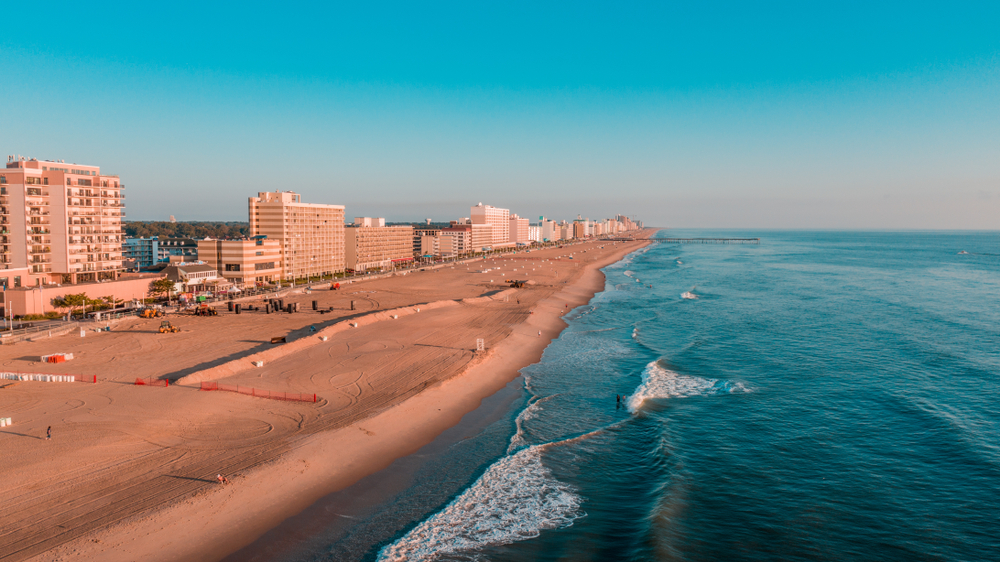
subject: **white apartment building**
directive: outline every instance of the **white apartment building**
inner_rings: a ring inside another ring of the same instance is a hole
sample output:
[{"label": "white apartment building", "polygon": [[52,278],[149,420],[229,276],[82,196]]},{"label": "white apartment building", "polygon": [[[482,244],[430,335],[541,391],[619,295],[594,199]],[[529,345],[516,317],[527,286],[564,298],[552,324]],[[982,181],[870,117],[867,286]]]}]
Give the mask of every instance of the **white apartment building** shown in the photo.
[{"label": "white apartment building", "polygon": [[480,202],[478,205],[471,207],[470,216],[473,225],[488,225],[492,228],[491,237],[491,243],[487,245],[495,248],[508,246],[512,245],[509,232],[510,226],[509,222],[510,218],[510,213],[508,209],[497,208]]},{"label": "white apartment building", "polygon": [[251,236],[265,236],[270,240],[278,240],[281,245],[282,278],[293,279],[334,274],[345,270],[344,206],[336,205],[301,203],[301,195],[293,192],[277,192],[260,192],[257,197],[249,197],[249,217]]},{"label": "white apartment building", "polygon": [[541,242],[541,227],[532,225],[529,225],[528,230],[528,238],[530,242]]},{"label": "white apartment building", "polygon": [[539,225],[540,233],[539,233],[541,241],[556,241],[561,239],[561,232],[558,223],[552,220],[546,219],[542,217]]},{"label": "white apartment building", "polygon": [[99,167],[9,156],[6,168],[0,170],[0,284],[11,288],[41,284],[70,284],[117,279],[123,269],[123,245],[122,219],[124,215],[124,186],[117,175],[102,174]]},{"label": "white apartment building", "polygon": [[513,244],[526,244],[530,243],[529,230],[529,219],[520,217],[516,214],[511,214],[509,220],[509,242]]}]

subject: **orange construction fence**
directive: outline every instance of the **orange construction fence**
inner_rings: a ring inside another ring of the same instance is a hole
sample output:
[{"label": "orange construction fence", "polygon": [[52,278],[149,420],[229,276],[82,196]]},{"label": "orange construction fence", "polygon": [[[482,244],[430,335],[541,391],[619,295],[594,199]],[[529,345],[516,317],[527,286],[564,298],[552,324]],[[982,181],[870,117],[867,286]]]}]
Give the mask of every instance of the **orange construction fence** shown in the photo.
[{"label": "orange construction fence", "polygon": [[201,391],[222,391],[233,392],[246,395],[277,400],[308,402],[317,402],[317,394],[290,393],[256,389],[251,387],[220,384],[216,382],[201,382]]}]

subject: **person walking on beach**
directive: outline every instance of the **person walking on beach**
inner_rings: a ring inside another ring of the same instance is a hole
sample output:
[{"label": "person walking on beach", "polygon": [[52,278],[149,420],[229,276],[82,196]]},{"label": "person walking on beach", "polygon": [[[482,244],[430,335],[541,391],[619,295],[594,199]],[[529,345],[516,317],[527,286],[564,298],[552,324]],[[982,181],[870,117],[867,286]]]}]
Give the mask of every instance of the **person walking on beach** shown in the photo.
[{"label": "person walking on beach", "polygon": [[50,440],[51,438],[51,426],[48,426],[46,433],[46,440]]},{"label": "person walking on beach", "polygon": [[227,484],[229,483],[228,479],[220,474],[217,474],[217,479],[220,485],[221,484]]}]

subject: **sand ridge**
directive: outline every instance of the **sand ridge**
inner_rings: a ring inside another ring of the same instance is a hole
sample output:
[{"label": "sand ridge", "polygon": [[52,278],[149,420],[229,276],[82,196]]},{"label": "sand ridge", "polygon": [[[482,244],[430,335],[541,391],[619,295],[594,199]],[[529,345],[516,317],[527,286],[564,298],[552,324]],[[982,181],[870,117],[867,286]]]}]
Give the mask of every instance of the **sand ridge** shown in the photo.
[{"label": "sand ridge", "polygon": [[[222,314],[217,317],[172,317],[181,334],[155,334],[159,320],[129,320],[108,333],[61,337],[0,348],[0,367],[6,370],[98,374],[99,383],[20,383],[0,388],[0,413],[14,418],[14,426],[0,430],[6,478],[0,483],[0,560],[97,558],[106,559],[214,560],[242,546],[324,494],[344,486],[425,444],[533,361],[561,328],[566,305],[583,304],[604,282],[597,269],[645,243],[591,242],[348,285],[339,291],[317,291],[286,296],[286,302],[320,301],[321,308],[335,308],[332,314]],[[279,391],[317,393],[322,399],[316,404],[278,402],[222,392],[201,392],[192,387],[150,388],[130,384],[138,375],[193,380],[209,374],[226,382]],[[73,351],[79,359],[59,366],[35,363],[32,357],[56,351]],[[504,278],[528,278],[536,284],[508,290]],[[270,346],[269,337],[286,333],[296,338],[281,346]],[[251,356],[289,349],[266,357],[264,367],[250,367]],[[225,473],[234,483],[224,487],[213,483],[216,473]],[[475,353],[475,338],[485,338],[489,352]],[[51,424],[53,440],[40,438]],[[574,260],[549,261],[573,253]]]}]

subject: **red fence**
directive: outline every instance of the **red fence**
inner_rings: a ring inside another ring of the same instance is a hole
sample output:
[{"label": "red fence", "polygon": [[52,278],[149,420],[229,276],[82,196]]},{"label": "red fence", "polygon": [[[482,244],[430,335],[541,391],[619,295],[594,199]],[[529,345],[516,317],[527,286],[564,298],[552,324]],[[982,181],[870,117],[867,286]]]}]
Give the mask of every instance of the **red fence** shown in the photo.
[{"label": "red fence", "polygon": [[165,379],[158,379],[151,377],[143,379],[144,378],[137,378],[134,384],[137,385],[156,386],[169,387],[169,381]]},{"label": "red fence", "polygon": [[220,384],[216,382],[201,382],[201,391],[223,391],[232,392],[257,397],[286,401],[317,402],[317,394],[312,394],[291,393],[263,390],[257,389],[250,387]]},{"label": "red fence", "polygon": [[96,375],[75,375],[74,382],[97,383]]}]

